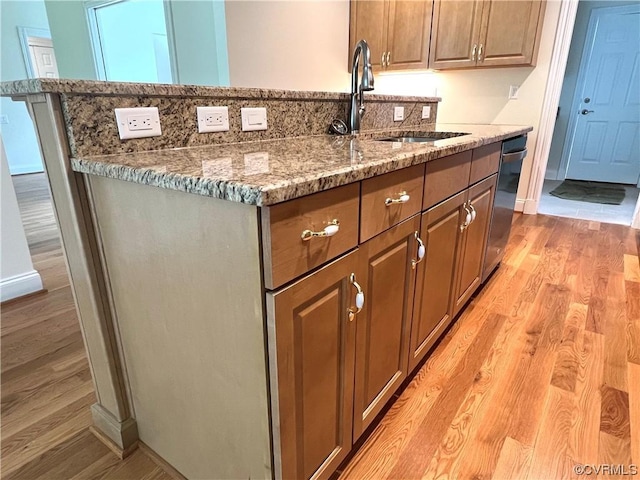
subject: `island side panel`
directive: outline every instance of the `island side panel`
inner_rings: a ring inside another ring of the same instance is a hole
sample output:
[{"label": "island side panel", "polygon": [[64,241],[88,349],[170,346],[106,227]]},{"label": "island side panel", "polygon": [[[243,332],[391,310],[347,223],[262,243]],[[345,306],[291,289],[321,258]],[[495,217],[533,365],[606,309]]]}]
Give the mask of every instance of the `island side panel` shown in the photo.
[{"label": "island side panel", "polygon": [[84,341],[96,390],[97,403],[92,406],[92,415],[95,426],[111,440],[126,455],[137,444],[138,436],[135,421],[131,418],[130,405],[126,390],[126,380],[116,346],[104,272],[100,261],[99,250],[95,236],[83,176],[71,170],[69,159],[69,148],[61,106],[58,96],[40,94],[24,96],[30,114],[34,122],[52,196],[55,214],[61,237],[64,252]]},{"label": "island side panel", "polygon": [[131,389],[134,412],[141,440],[188,478],[272,478],[271,463],[269,409],[257,207],[95,176],[86,175],[112,294],[114,313]]}]

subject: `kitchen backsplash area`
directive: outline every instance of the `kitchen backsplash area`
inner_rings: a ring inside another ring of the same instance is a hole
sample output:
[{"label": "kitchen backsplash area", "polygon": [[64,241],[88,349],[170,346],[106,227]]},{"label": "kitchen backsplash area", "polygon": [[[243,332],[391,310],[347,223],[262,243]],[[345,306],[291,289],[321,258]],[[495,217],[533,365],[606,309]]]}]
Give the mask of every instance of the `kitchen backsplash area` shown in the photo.
[{"label": "kitchen backsplash area", "polygon": [[[239,142],[326,134],[331,121],[337,118],[347,121],[349,105],[349,93],[289,91],[261,89],[118,83],[74,80],[39,80],[24,81],[27,87],[33,83],[33,91],[69,91],[61,94],[62,105],[72,156],[78,157]],[[366,112],[362,119],[361,132],[394,128],[433,130],[435,127],[439,97],[414,97],[365,94]],[[119,138],[114,109],[127,107],[158,107],[162,136],[123,140]],[[228,106],[229,132],[198,133],[196,111],[197,106]],[[268,130],[242,132],[241,109],[245,107],[266,107]],[[404,107],[404,120],[394,122],[394,107]],[[427,118],[423,118],[423,106],[431,107]],[[10,87],[5,83],[3,90]]]}]

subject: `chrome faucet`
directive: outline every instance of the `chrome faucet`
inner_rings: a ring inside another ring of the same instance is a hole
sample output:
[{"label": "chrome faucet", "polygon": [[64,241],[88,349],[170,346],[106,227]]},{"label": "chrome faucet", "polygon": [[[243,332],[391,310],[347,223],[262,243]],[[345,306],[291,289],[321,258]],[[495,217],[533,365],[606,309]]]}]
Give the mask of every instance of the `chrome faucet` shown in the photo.
[{"label": "chrome faucet", "polygon": [[[370,58],[371,56],[369,46],[365,40],[360,40],[356,46],[354,52],[352,67],[351,89],[350,120],[350,132],[354,134],[359,132],[361,118],[365,111],[363,91],[370,91],[374,89],[374,78]],[[358,74],[360,59],[363,56],[363,64],[362,77],[358,86]]]}]

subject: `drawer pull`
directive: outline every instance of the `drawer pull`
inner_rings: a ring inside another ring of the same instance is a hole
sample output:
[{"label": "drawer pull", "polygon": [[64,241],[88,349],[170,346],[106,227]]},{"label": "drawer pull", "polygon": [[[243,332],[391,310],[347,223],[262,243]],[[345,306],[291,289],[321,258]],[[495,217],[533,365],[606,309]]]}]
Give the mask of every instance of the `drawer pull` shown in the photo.
[{"label": "drawer pull", "polygon": [[356,289],[357,291],[355,299],[356,309],[351,308],[351,307],[347,309],[349,321],[353,321],[355,315],[361,312],[365,302],[365,296],[363,291],[361,287],[356,280],[355,274],[352,273],[349,280]]},{"label": "drawer pull", "polygon": [[469,207],[471,210],[471,224],[474,220],[475,221],[477,214],[476,210],[472,204],[470,203],[469,202]]},{"label": "drawer pull", "polygon": [[394,199],[390,198],[386,198],[385,201],[385,205],[388,206],[395,204],[402,204],[407,203],[410,199],[410,195],[403,191],[399,195],[399,197]]},{"label": "drawer pull", "polygon": [[417,231],[415,232],[414,233],[414,237],[418,243],[419,247],[418,248],[417,255],[418,259],[416,260],[412,259],[412,269],[415,269],[417,266],[423,259],[425,255],[426,251],[425,245],[419,236],[419,232]]},{"label": "drawer pull", "polygon": [[460,230],[461,232],[465,230],[470,224],[472,220],[472,213],[471,211],[466,204],[463,207],[467,213],[465,218],[465,222],[461,225],[460,226]]},{"label": "drawer pull", "polygon": [[309,230],[304,230],[301,235],[301,239],[304,241],[310,240],[311,238],[318,237],[330,237],[335,235],[339,230],[339,222],[337,219],[333,219],[322,231],[316,232]]}]

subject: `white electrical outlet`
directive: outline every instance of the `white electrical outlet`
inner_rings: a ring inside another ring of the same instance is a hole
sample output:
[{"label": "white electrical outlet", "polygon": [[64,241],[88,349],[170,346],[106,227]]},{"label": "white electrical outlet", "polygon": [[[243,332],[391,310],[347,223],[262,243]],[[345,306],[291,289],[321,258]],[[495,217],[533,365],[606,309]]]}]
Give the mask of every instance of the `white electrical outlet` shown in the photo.
[{"label": "white electrical outlet", "polygon": [[198,133],[229,131],[228,106],[216,106],[214,107],[197,107],[197,113]]},{"label": "white electrical outlet", "polygon": [[517,99],[518,97],[519,90],[519,86],[513,85],[511,85],[509,89],[509,94],[508,98],[511,99]]},{"label": "white electrical outlet", "polygon": [[422,119],[428,119],[430,118],[431,106],[423,106],[422,109]]},{"label": "white electrical outlet", "polygon": [[404,107],[400,106],[396,106],[395,108],[394,106],[394,115],[393,120],[396,121],[400,121],[404,120]]},{"label": "white electrical outlet", "polygon": [[158,109],[157,107],[142,107],[140,108],[116,108],[115,113],[120,139],[125,139],[161,136],[161,128]]},{"label": "white electrical outlet", "polygon": [[266,108],[262,107],[257,108],[241,108],[242,131],[246,131],[267,130],[267,115]]}]

